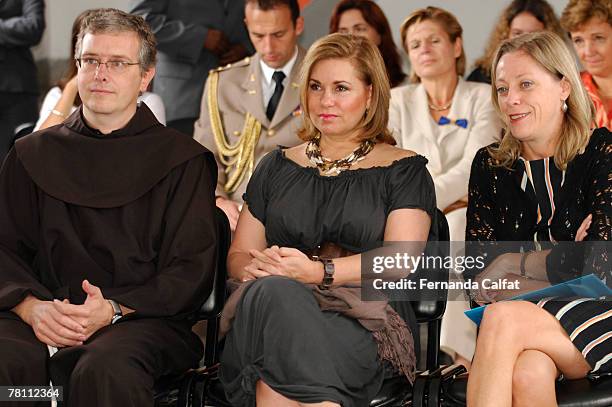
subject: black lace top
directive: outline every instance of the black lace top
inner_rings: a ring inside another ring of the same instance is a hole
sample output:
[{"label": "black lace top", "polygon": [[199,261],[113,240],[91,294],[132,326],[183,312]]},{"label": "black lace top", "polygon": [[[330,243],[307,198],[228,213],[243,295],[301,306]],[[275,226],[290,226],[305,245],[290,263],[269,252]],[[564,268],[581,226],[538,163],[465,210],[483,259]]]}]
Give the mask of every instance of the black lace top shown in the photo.
[{"label": "black lace top", "polygon": [[252,215],[265,225],[265,232],[268,245],[292,247],[302,250],[312,249],[324,242],[333,242],[352,252],[359,253],[380,246],[383,240],[387,216],[393,210],[403,208],[419,208],[434,216],[436,207],[435,194],[432,179],[426,168],[427,160],[421,156],[414,156],[397,160],[388,166],[344,171],[336,176],[321,176],[315,167],[303,167],[285,157],[283,151],[278,149],[265,156],[258,165],[248,184],[247,190],[243,197]]},{"label": "black lace top", "polygon": [[[550,221],[538,221],[538,199],[530,188],[525,189],[520,186],[524,181],[525,163],[518,159],[511,170],[493,165],[493,161],[486,148],[482,148],[476,155],[472,165],[469,187],[469,202],[467,216],[466,241],[534,241],[534,235],[550,235],[552,241],[574,241],[577,231],[585,217],[592,213],[592,222],[585,241],[612,241],[612,148],[610,131],[604,127],[594,131],[584,153],[579,155],[568,164],[564,177],[563,184],[554,196],[555,213]],[[549,281],[554,284],[580,276],[584,272],[595,273],[612,287],[612,260],[608,244],[575,246],[559,245],[554,247],[547,259],[547,273]],[[495,256],[488,256],[488,261],[492,261]]]}]

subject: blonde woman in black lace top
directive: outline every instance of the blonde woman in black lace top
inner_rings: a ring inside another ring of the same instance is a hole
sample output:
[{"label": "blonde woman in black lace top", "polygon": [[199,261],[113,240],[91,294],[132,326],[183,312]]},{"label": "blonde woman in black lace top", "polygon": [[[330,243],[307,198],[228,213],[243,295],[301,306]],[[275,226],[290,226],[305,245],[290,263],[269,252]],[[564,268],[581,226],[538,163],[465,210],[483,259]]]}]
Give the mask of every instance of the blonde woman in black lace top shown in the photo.
[{"label": "blonde woman in black lace top", "polygon": [[[220,379],[230,404],[237,406],[368,406],[381,388],[385,375],[402,374],[410,381],[414,376],[418,339],[414,315],[408,302],[398,303],[393,310],[385,301],[361,303],[361,254],[388,242],[423,242],[430,237],[430,225],[436,225],[435,191],[423,157],[395,147],[387,129],[389,98],[389,85],[383,60],[376,46],[367,39],[336,33],[320,39],[311,46],[303,62],[300,89],[304,126],[299,135],[307,143],[271,152],[262,159],[249,181],[236,231],[228,257],[228,269],[232,286],[241,285],[231,294],[223,312],[223,321],[231,321],[221,358]],[[323,262],[308,255],[324,257]]]},{"label": "blonde woman in black lace top", "polygon": [[[549,32],[522,35],[501,45],[493,64],[493,101],[505,124],[506,135],[501,143],[481,149],[475,157],[471,171],[466,241],[524,241],[548,249],[490,256],[492,261],[475,280],[507,278],[520,281],[522,290],[527,291],[574,278],[589,269],[610,285],[612,281],[609,253],[591,248],[579,253],[569,252],[566,246],[552,246],[550,242],[590,240],[610,240],[612,229],[612,170],[610,132],[604,128],[593,131],[589,129],[594,109],[580,81],[571,55],[562,40]],[[493,302],[484,313],[468,385],[468,406],[556,405],[555,381],[561,374],[568,379],[584,377],[589,372],[604,372],[612,370],[611,302],[607,299],[545,299],[535,303],[523,301],[494,302],[517,294],[517,291],[488,291],[481,288],[476,297],[477,302]]]}]

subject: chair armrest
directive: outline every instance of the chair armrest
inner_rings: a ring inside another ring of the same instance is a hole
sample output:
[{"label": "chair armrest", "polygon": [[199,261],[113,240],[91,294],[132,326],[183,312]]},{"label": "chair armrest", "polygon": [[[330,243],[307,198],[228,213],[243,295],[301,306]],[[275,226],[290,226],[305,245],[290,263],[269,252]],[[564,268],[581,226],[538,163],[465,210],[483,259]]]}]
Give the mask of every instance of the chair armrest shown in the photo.
[{"label": "chair armrest", "polygon": [[427,383],[429,375],[429,371],[427,370],[420,373],[417,373],[413,387],[413,394],[412,407],[425,407],[425,400],[427,387]]},{"label": "chair armrest", "polygon": [[563,380],[556,383],[556,387],[557,399],[559,407],[576,407],[580,406],[597,407],[612,406],[612,376],[608,375],[604,375],[594,378],[587,378],[575,380]]},{"label": "chair armrest", "polygon": [[442,390],[443,383],[453,380],[458,375],[466,372],[465,366],[458,364],[453,365],[444,365],[432,372],[429,376],[429,380],[427,388],[427,407],[438,407],[440,404],[442,394],[441,390]]}]

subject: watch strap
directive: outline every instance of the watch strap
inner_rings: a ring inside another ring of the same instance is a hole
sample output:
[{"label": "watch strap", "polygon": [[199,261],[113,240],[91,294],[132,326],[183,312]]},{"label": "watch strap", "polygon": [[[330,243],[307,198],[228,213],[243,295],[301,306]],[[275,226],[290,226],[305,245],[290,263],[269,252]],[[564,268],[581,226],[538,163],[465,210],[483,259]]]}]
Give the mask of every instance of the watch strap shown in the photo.
[{"label": "watch strap", "polygon": [[531,277],[527,275],[526,265],[526,261],[529,255],[533,253],[532,251],[527,251],[522,254],[520,261],[519,270],[520,268],[520,276],[525,278],[528,279],[532,279]]},{"label": "watch strap", "polygon": [[111,319],[111,324],[114,324],[123,317],[123,313],[120,306],[116,301],[108,299],[110,300],[107,301],[111,304],[114,313]]},{"label": "watch strap", "polygon": [[322,258],[317,256],[313,256],[313,260],[321,262],[323,265],[323,272],[324,270],[323,278],[321,283],[318,287],[322,290],[328,290],[332,285],[334,280],[335,266],[332,259],[326,258]]}]

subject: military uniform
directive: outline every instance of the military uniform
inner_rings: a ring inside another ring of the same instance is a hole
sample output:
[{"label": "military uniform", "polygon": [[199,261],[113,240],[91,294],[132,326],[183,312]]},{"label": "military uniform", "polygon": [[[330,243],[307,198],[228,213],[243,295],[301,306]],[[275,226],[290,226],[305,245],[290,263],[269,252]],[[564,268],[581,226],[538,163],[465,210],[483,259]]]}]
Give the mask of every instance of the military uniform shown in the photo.
[{"label": "military uniform", "polygon": [[199,118],[195,125],[194,138],[200,143],[214,153],[219,169],[216,195],[224,197],[240,202],[253,169],[264,155],[273,150],[279,145],[290,147],[302,143],[296,134],[302,124],[299,98],[298,73],[306,51],[299,47],[297,59],[285,83],[285,87],[277,109],[271,121],[266,116],[262,92],[260,58],[258,53],[237,63],[212,70],[205,85]]}]

